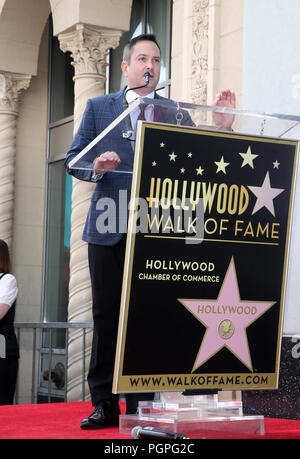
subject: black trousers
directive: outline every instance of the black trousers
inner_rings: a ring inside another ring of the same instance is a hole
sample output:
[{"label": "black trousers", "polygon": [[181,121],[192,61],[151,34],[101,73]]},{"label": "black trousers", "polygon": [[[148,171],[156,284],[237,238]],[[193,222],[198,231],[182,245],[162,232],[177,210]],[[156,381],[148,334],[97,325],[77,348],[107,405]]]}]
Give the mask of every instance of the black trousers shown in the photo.
[{"label": "black trousers", "polygon": [[[95,407],[102,400],[113,399],[118,400],[118,395],[112,394],[112,386],[117,336],[119,318],[122,283],[126,241],[126,236],[124,235],[120,242],[113,246],[103,246],[92,244],[88,245],[89,266],[91,279],[93,306],[93,316],[94,326],[91,359],[88,376],[88,382],[91,394],[92,403]],[[127,394],[126,398],[127,412],[135,409],[139,400],[153,400],[153,394]]]},{"label": "black trousers", "polygon": [[13,403],[14,396],[16,385],[18,369],[18,357],[9,357],[4,358],[0,358],[0,405],[12,405]]}]

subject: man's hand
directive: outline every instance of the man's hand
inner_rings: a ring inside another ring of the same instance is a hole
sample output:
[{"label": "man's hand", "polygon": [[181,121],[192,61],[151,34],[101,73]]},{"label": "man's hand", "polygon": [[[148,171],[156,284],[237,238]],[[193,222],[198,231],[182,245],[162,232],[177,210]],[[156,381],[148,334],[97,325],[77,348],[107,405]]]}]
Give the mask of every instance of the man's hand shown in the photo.
[{"label": "man's hand", "polygon": [[113,151],[107,151],[95,159],[94,164],[94,171],[97,173],[101,173],[114,170],[119,166],[121,162],[119,157],[117,153]]},{"label": "man's hand", "polygon": [[[218,94],[215,101],[212,105],[234,109],[236,105],[236,98],[235,93],[228,89],[222,91]],[[235,115],[227,113],[222,113],[214,112],[213,117],[215,124],[221,129],[227,130],[231,128],[235,118]]]}]

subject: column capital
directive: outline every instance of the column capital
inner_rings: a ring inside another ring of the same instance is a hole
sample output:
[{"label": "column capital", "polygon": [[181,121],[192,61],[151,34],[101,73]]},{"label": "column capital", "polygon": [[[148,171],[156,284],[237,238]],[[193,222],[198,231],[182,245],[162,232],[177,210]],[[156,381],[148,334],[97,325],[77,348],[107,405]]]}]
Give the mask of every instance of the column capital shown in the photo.
[{"label": "column capital", "polygon": [[122,33],[121,31],[104,29],[88,26],[84,24],[77,24],[76,29],[70,32],[59,34],[58,37],[62,51],[65,52],[70,51],[73,59],[72,65],[75,67],[75,78],[87,75],[97,75],[105,79],[106,59],[109,49],[117,47]]},{"label": "column capital", "polygon": [[22,90],[25,90],[29,87],[32,75],[19,74],[7,72],[0,72],[0,112],[13,113],[17,115],[18,111],[19,96]]}]

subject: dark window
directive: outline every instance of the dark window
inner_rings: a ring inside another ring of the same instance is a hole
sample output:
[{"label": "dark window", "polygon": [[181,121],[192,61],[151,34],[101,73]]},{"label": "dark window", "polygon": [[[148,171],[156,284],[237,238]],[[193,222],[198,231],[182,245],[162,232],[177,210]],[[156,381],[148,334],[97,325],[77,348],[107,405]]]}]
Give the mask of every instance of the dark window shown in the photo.
[{"label": "dark window", "polygon": [[[42,319],[47,322],[56,322],[67,321],[68,302],[69,288],[68,290],[69,277],[71,201],[72,187],[72,180],[64,168],[64,159],[73,137],[74,84],[73,80],[74,70],[69,53],[65,53],[60,50],[57,37],[53,36],[50,23],[49,32],[50,41],[49,92],[49,112],[47,166],[47,185],[45,239],[44,274]],[[56,348],[65,348],[64,330],[57,330],[52,336],[52,345]],[[47,347],[49,343],[49,334],[45,332],[42,347]]]},{"label": "dark window", "polygon": [[120,68],[122,60],[123,49],[128,40],[132,37],[144,33],[151,33],[155,34],[162,51],[161,71],[161,75],[158,87],[160,94],[168,97],[170,92],[170,76],[171,68],[170,64],[171,58],[171,33],[172,11],[172,2],[169,0],[133,0],[130,27],[130,31],[122,35],[118,48],[111,51],[110,57],[109,76],[109,92],[115,92],[120,90],[126,83],[124,79]]}]

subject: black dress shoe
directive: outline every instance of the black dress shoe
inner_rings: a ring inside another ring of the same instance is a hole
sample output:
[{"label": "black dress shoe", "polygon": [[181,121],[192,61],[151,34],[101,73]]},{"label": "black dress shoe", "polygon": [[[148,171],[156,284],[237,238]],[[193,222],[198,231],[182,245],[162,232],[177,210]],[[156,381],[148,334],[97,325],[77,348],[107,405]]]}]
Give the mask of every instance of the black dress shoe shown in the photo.
[{"label": "black dress shoe", "polygon": [[110,400],[106,400],[99,403],[94,410],[90,416],[82,420],[80,426],[83,429],[99,429],[112,426],[116,426],[119,424],[119,420],[120,410],[118,405]]}]

